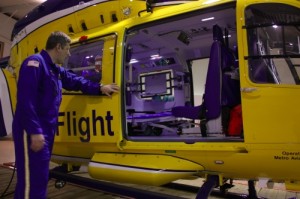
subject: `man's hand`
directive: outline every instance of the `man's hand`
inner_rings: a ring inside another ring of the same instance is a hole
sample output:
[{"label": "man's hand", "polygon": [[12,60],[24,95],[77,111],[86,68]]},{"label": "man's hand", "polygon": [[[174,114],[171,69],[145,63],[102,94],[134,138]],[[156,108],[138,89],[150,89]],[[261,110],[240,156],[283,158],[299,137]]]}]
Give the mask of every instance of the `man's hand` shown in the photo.
[{"label": "man's hand", "polygon": [[112,94],[113,93],[117,93],[119,90],[119,86],[115,83],[111,83],[113,84],[102,85],[100,89],[102,93],[110,97]]},{"label": "man's hand", "polygon": [[35,152],[37,152],[41,150],[44,147],[45,143],[45,139],[43,134],[32,134],[31,137],[31,144],[30,148]]}]

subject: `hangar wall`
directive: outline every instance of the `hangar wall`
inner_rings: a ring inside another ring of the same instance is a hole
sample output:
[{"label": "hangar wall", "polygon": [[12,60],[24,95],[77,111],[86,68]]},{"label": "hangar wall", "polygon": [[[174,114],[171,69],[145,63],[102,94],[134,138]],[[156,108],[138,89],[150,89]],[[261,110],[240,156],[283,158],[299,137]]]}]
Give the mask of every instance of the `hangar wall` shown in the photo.
[{"label": "hangar wall", "polygon": [[9,56],[10,52],[10,48],[12,43],[11,40],[11,35],[14,25],[17,21],[16,20],[1,13],[0,14],[1,27],[0,30],[0,58],[4,57]]}]

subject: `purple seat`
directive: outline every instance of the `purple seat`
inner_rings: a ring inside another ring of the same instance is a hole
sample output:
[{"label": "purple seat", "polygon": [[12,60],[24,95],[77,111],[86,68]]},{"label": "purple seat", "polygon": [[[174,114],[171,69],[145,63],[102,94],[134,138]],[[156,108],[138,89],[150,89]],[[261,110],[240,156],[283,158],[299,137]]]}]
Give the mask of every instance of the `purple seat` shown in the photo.
[{"label": "purple seat", "polygon": [[207,72],[206,81],[204,92],[204,96],[202,106],[205,110],[205,116],[207,120],[214,119],[218,117],[220,115],[221,111],[221,67],[222,61],[221,57],[222,55],[222,51],[221,47],[223,44],[223,36],[222,31],[219,27],[215,25],[213,28],[213,40],[214,40],[210,50],[210,56],[208,68]]},{"label": "purple seat", "polygon": [[218,118],[221,114],[223,106],[233,107],[240,103],[240,84],[238,78],[233,78],[234,76],[239,77],[233,74],[238,71],[235,56],[232,50],[227,47],[224,42],[223,37],[222,29],[217,25],[213,25],[213,43],[211,47],[210,54],[210,58],[207,72],[205,88],[204,93],[203,103],[199,106],[195,107],[174,107],[171,112],[177,117],[184,117],[192,119],[200,119],[200,112],[204,113],[206,121]]},{"label": "purple seat", "polygon": [[221,114],[222,106],[226,106],[233,107],[240,104],[240,84],[238,70],[236,62],[236,58],[233,51],[225,45],[223,37],[222,30],[218,25],[214,25],[213,29],[214,39],[214,43],[212,44],[206,82],[205,89],[204,103],[206,108],[206,117],[208,120],[217,118]]}]

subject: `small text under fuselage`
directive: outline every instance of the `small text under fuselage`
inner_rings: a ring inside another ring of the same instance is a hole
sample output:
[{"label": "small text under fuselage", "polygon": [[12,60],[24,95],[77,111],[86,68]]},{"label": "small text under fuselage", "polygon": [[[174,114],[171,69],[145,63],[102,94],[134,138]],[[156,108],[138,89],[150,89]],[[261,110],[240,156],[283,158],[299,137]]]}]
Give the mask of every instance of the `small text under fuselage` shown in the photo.
[{"label": "small text under fuselage", "polygon": [[274,158],[276,160],[300,160],[300,152],[298,151],[282,151],[280,155],[275,155]]}]

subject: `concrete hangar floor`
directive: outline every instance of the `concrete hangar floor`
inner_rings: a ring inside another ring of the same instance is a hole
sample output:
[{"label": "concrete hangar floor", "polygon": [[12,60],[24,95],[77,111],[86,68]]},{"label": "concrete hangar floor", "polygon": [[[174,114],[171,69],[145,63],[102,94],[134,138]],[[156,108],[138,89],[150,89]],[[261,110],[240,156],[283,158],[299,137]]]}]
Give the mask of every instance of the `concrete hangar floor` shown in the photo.
[{"label": "concrete hangar floor", "polygon": [[[133,198],[140,198],[136,197],[128,196],[128,192],[148,194],[149,198],[185,198],[190,199],[195,198],[197,194],[197,189],[194,187],[198,187],[202,185],[204,179],[199,178],[190,180],[178,180],[170,185],[159,187],[128,184],[118,184],[114,183],[110,189],[105,189],[106,186],[112,183],[100,182],[105,184],[98,184],[100,188],[86,186],[82,185],[86,182],[90,183],[90,179],[84,167],[83,169],[70,175],[78,177],[79,181],[82,179],[81,183],[76,183],[68,182],[61,188],[59,188],[61,182],[53,178],[49,180],[48,187],[48,199],[58,199],[79,198],[84,199],[97,198],[110,199]],[[0,179],[1,183],[0,190],[0,198],[11,199],[14,197],[14,190],[16,182],[16,174],[13,175],[14,171],[14,147],[11,138],[0,138]],[[258,183],[256,183],[257,196],[260,198],[279,199],[300,199],[300,192],[286,191],[284,184],[275,183],[274,187],[270,189],[263,187]],[[227,197],[220,197],[217,189],[213,191],[209,199],[226,198],[243,198],[248,194],[248,186],[246,181],[233,181],[234,187],[230,188]],[[122,188],[116,193],[110,190],[116,190]],[[51,164],[50,167],[54,168],[56,164]]]}]

